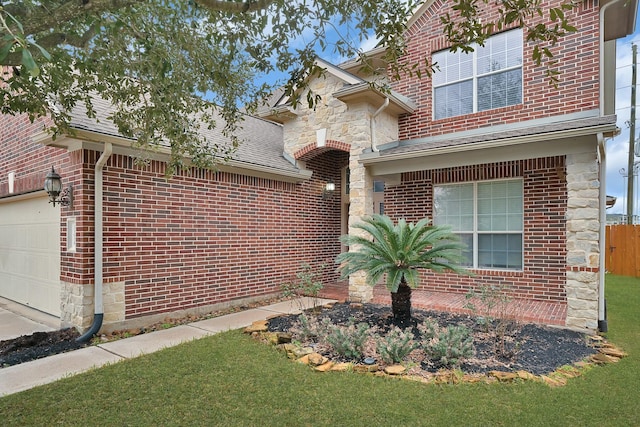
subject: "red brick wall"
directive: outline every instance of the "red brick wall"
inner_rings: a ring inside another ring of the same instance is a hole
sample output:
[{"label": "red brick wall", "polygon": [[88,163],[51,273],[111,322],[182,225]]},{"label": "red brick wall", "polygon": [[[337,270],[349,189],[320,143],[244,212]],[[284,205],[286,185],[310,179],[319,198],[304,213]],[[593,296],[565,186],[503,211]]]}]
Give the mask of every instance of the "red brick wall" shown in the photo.
[{"label": "red brick wall", "polygon": [[[5,115],[0,118],[0,198],[42,190],[45,178],[53,165],[63,179],[63,184],[67,184],[65,177],[69,176],[72,169],[66,151],[41,145],[33,142],[32,136],[42,130],[45,120],[41,119],[31,123],[26,115],[12,116]],[[8,177],[9,172],[15,172],[14,193],[9,194]]]},{"label": "red brick wall", "polygon": [[[281,285],[293,278],[303,262],[310,263],[329,282],[336,279],[334,260],[339,252],[340,218],[339,200],[321,200],[322,185],[331,178],[340,189],[340,166],[348,163],[348,153],[332,151],[320,155],[308,161],[306,166],[315,172],[311,180],[297,184],[211,171],[188,171],[165,181],[163,164],[155,161],[143,169],[136,167],[131,158],[115,155],[110,158],[104,170],[104,282],[125,282],[126,319],[279,292]],[[83,211],[82,228],[90,237],[78,242],[79,251],[64,268],[63,276],[77,275],[82,280],[91,280],[93,272],[92,241],[93,211]],[[82,179],[86,187],[87,206],[92,205],[93,183],[93,167],[100,153],[86,152]]]},{"label": "red brick wall", "polygon": [[[523,104],[434,121],[432,117],[432,83],[429,77],[415,77],[403,76],[401,81],[393,82],[393,89],[411,98],[418,106],[414,114],[400,118],[400,140],[418,138],[478,128],[591,110],[598,108],[599,51],[598,46],[599,35],[598,2],[593,0],[581,2],[578,9],[569,13],[572,23],[579,31],[560,40],[561,48],[553,48],[554,60],[558,61],[560,71],[558,88],[553,87],[544,75],[545,67],[535,67],[532,58],[533,44],[525,42],[523,50]],[[451,12],[450,4],[442,0],[437,0],[429,11],[422,16],[407,32],[408,54],[404,60],[410,64],[423,64],[425,58],[431,60],[431,53],[449,47],[442,32],[440,17],[446,12]],[[496,14],[497,3],[490,2],[486,5],[479,3],[486,10],[481,14],[483,22],[492,22]],[[548,11],[550,5],[561,4],[556,0],[542,1],[543,10]]]},{"label": "red brick wall", "polygon": [[531,299],[564,302],[566,298],[564,287],[566,280],[566,229],[567,191],[565,179],[565,157],[550,157],[537,159],[496,163],[455,168],[422,171],[402,174],[402,183],[385,189],[385,211],[394,221],[402,217],[413,223],[424,217],[432,217],[432,203],[433,185],[518,177],[523,179],[524,189],[524,271],[473,270],[474,276],[470,277],[448,273],[438,274],[427,272],[423,275],[421,289],[427,290],[466,293],[469,289],[482,285],[507,285],[513,290],[514,296]]}]

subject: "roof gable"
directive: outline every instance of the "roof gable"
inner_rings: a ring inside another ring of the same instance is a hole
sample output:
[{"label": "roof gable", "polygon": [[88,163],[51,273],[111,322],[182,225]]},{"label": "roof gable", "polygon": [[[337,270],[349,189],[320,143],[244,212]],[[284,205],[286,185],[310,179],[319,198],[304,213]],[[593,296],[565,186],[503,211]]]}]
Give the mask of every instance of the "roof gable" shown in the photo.
[{"label": "roof gable", "polygon": [[[363,83],[364,80],[339,67],[317,57],[314,64],[324,70],[324,72],[329,74],[345,82],[345,84],[351,85]],[[273,106],[275,108],[288,104],[291,97],[283,93]],[[306,80],[313,77],[307,76]],[[296,89],[297,92],[300,89]]]}]

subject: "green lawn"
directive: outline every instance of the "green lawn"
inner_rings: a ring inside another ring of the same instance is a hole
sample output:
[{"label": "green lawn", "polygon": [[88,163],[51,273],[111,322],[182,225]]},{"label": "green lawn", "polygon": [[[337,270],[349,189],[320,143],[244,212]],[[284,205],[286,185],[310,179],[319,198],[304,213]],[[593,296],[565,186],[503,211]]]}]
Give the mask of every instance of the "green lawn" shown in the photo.
[{"label": "green lawn", "polygon": [[403,380],[379,378],[351,373],[314,373],[304,366],[289,362],[273,348],[263,345],[236,331],[225,333],[103,368],[0,399],[0,424],[4,426],[94,425],[233,426],[302,426],[306,425],[359,426],[417,426],[421,425],[462,426],[640,426],[640,279],[612,276],[607,279],[609,326],[608,339],[628,352],[630,356],[615,364],[595,368],[579,378],[570,380],[566,387],[554,388],[538,383],[455,385],[451,386],[429,385]]}]

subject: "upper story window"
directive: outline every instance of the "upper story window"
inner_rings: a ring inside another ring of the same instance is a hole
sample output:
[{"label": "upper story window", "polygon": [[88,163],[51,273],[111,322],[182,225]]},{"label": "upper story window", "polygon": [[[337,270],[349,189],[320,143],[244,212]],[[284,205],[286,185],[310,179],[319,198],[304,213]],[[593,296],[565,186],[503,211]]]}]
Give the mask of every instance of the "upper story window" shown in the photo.
[{"label": "upper story window", "polygon": [[434,91],[434,120],[518,104],[522,102],[523,95],[522,72],[523,57],[522,30],[516,29],[494,35],[485,41],[485,46],[474,46],[474,51],[469,53],[442,51],[433,54],[433,62],[438,64],[439,70],[435,71],[432,78]]}]

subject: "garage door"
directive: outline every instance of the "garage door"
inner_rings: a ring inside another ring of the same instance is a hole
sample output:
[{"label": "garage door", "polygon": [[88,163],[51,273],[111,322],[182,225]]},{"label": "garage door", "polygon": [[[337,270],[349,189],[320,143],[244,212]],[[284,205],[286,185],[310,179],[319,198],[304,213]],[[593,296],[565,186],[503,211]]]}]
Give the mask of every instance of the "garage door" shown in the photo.
[{"label": "garage door", "polygon": [[0,296],[4,297],[54,315],[60,317],[60,239],[59,235],[60,209],[49,204],[46,196],[0,203]]}]

